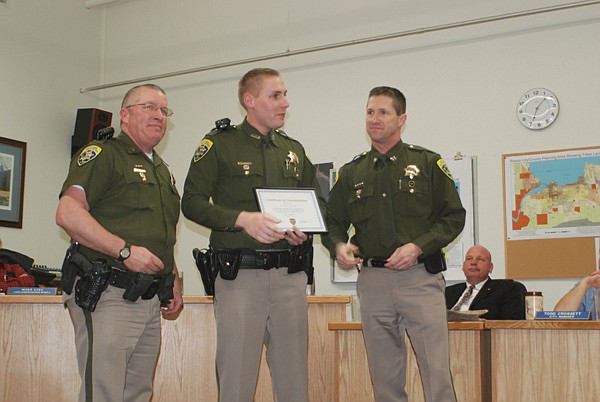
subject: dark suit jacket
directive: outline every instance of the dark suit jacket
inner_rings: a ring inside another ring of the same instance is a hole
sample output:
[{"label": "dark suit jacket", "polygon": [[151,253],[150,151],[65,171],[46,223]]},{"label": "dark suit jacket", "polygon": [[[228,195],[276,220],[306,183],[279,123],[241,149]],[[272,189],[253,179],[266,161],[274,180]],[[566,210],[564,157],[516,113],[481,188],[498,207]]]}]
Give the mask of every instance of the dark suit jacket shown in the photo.
[{"label": "dark suit jacket", "polygon": [[[468,310],[478,310],[487,309],[488,313],[480,317],[491,320],[516,320],[525,319],[525,297],[526,289],[524,285],[519,282],[508,279],[492,279],[490,278],[479,292],[471,304]],[[461,283],[446,287],[445,294],[447,308],[450,309],[456,304],[466,288],[466,283]]]}]

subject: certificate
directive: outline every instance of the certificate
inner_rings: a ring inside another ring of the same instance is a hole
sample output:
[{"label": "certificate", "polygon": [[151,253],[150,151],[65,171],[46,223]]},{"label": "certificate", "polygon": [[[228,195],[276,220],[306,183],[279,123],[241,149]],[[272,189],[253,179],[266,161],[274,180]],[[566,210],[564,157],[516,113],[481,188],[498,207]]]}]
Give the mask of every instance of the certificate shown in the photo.
[{"label": "certificate", "polygon": [[306,233],[328,232],[319,206],[315,190],[311,188],[255,188],[255,192],[258,204],[259,210],[280,220],[279,227],[284,230],[292,229],[292,226],[296,226],[302,231]]}]

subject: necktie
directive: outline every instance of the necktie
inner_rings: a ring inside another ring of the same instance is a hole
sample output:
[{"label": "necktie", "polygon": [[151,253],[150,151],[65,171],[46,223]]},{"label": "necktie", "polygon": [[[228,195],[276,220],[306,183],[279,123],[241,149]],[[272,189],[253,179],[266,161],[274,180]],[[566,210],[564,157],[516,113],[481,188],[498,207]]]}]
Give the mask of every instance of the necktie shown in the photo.
[{"label": "necktie", "polygon": [[468,301],[472,294],[475,287],[474,285],[470,285],[467,292],[463,295],[459,302],[450,310],[455,311],[459,311],[462,305],[466,303]]},{"label": "necktie", "polygon": [[[390,188],[389,159],[387,155],[380,155],[376,163],[377,171],[377,185],[379,201],[378,210],[377,214],[378,214],[379,239],[384,246],[389,249],[395,244],[396,236],[394,221],[393,204],[392,196]],[[391,255],[392,250],[389,250]]]},{"label": "necktie", "polygon": [[264,151],[263,155],[264,159],[265,169],[264,176],[265,174],[265,186],[275,186],[277,185],[280,174],[277,170],[278,169],[273,141],[271,137],[271,133],[267,133],[262,140],[262,144],[264,147]]}]

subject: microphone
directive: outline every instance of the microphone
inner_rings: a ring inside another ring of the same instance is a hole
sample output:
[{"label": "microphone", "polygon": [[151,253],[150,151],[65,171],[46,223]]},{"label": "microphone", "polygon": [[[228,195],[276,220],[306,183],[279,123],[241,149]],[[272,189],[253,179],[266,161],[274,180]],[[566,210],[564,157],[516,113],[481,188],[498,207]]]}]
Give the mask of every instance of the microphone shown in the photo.
[{"label": "microphone", "polygon": [[96,135],[96,139],[99,140],[106,139],[110,139],[113,135],[115,131],[113,127],[107,127],[97,131]]}]

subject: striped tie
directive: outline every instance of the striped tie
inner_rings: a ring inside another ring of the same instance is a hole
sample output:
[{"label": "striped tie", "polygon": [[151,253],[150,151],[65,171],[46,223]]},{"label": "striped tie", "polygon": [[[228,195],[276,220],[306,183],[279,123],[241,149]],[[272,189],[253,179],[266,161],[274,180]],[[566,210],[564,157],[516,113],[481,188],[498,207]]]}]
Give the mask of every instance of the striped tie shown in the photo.
[{"label": "striped tie", "polygon": [[462,305],[466,303],[468,301],[472,294],[475,287],[474,285],[470,285],[467,292],[463,295],[459,302],[450,310],[455,311],[459,311]]}]

